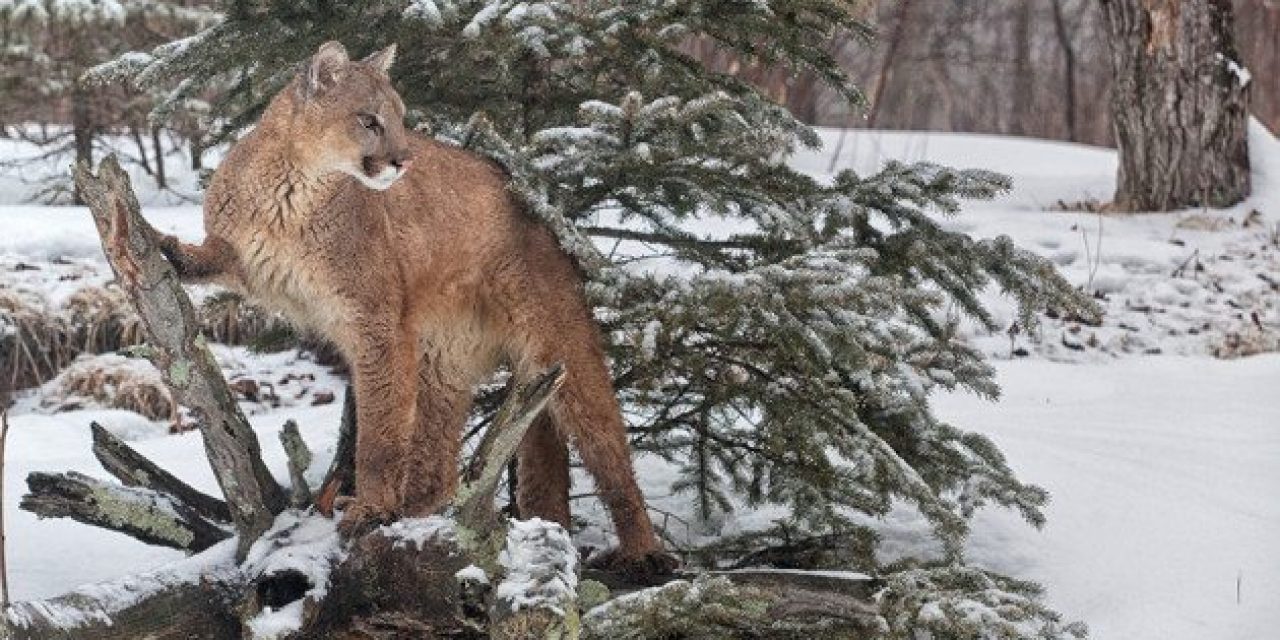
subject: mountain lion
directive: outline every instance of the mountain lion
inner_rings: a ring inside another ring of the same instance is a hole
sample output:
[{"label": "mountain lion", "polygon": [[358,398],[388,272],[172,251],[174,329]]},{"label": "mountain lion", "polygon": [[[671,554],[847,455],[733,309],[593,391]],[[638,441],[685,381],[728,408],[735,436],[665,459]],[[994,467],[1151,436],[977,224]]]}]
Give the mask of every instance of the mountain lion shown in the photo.
[{"label": "mountain lion", "polygon": [[162,248],[185,281],[218,283],[243,293],[335,343],[351,365],[357,408],[356,494],[342,521],[348,533],[402,516],[429,514],[447,502],[457,487],[461,436],[476,384],[504,362],[519,376],[528,376],[557,361],[567,368],[564,384],[527,435],[518,456],[518,507],[523,517],[536,516],[568,525],[569,460],[566,442],[574,443],[614,521],[621,546],[606,558],[626,570],[662,571],[673,567],[655,535],[634,476],[624,426],[595,323],[575,267],[543,225],[526,213],[507,191],[504,172],[479,155],[405,131],[405,107],[386,73],[394,59],[394,45],[361,61],[350,61],[342,44],[331,42],[322,45],[302,72],[270,103],[257,127],[232,148],[213,178],[204,207],[206,238],[202,245],[186,245],[171,236],[161,237]]}]

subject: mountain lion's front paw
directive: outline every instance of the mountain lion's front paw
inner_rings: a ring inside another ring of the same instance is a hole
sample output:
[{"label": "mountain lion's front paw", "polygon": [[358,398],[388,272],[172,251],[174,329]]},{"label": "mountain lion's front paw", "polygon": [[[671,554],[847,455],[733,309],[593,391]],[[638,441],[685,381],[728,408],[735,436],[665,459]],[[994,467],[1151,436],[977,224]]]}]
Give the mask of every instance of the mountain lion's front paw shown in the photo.
[{"label": "mountain lion's front paw", "polygon": [[342,536],[349,539],[358,537],[382,525],[391,523],[399,519],[399,515],[394,509],[373,503],[361,501],[358,497],[341,512],[342,518],[338,525],[338,530]]}]

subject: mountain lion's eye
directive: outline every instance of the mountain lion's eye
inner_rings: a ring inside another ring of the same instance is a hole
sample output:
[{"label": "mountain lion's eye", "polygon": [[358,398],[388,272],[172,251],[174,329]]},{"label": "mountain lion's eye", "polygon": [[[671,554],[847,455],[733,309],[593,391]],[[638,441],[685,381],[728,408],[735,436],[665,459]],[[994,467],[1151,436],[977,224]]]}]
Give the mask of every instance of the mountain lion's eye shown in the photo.
[{"label": "mountain lion's eye", "polygon": [[382,128],[376,116],[369,114],[362,113],[357,115],[358,120],[362,126],[366,129],[377,132]]}]

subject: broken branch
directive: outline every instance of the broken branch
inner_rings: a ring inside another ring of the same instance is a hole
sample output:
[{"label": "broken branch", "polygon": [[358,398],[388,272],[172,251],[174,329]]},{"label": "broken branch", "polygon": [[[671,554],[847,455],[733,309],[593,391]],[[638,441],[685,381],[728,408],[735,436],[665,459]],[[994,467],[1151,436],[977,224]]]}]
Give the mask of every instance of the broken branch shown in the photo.
[{"label": "broken branch", "polygon": [[511,389],[481,441],[463,478],[464,482],[453,503],[457,506],[459,524],[472,532],[500,532],[505,529],[499,526],[499,518],[494,506],[494,496],[502,473],[518,449],[528,429],[563,382],[566,370],[558,362],[536,376],[526,384],[512,383]]},{"label": "broken branch", "polygon": [[287,457],[291,482],[290,507],[297,509],[304,509],[312,503],[312,495],[304,474],[311,464],[312,458],[311,452],[301,437],[297,423],[293,420],[287,420],[280,434],[280,439]]},{"label": "broken branch", "polygon": [[151,358],[179,401],[192,411],[200,428],[211,465],[228,504],[239,538],[238,554],[242,557],[254,540],[270,527],[274,516],[287,504],[284,492],[262,462],[258,440],[237,405],[199,330],[193,307],[174,270],[157,246],[157,234],[143,218],[128,177],[113,154],[103,161],[96,176],[86,162],[74,167],[75,182],[93,214],[108,260],[120,284],[142,319]]},{"label": "broken branch", "polygon": [[91,425],[93,440],[93,453],[105,470],[128,486],[148,488],[162,494],[169,495],[191,508],[204,518],[217,522],[231,523],[231,515],[226,503],[193,488],[140,454],[94,421]]},{"label": "broken branch", "polygon": [[29,475],[27,481],[30,492],[21,499],[20,507],[41,517],[67,517],[82,523],[124,533],[145,543],[198,553],[231,536],[229,532],[204,519],[193,509],[153,490],[139,487],[127,487],[104,482],[79,473],[50,474],[37,472]]},{"label": "broken branch", "polygon": [[344,403],[335,454],[315,501],[318,511],[327,516],[333,516],[333,504],[339,495],[351,495],[354,491],[354,467],[356,432],[356,406],[353,388],[349,385],[344,396]]}]

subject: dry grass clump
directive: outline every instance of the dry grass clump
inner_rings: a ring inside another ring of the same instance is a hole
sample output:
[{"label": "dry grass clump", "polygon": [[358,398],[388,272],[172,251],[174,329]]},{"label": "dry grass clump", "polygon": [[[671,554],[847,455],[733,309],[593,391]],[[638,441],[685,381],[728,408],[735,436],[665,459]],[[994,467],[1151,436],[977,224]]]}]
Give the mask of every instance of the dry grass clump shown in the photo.
[{"label": "dry grass clump", "polygon": [[[142,324],[123,291],[114,285],[82,287],[54,308],[36,293],[5,288],[0,282],[0,393],[37,386],[50,380],[82,354],[111,353],[139,344],[145,339]],[[304,345],[280,318],[241,301],[237,296],[221,293],[209,297],[199,311],[204,332],[211,341],[231,345],[256,344],[265,340],[272,347],[283,349]]]},{"label": "dry grass clump", "polygon": [[64,324],[68,330],[69,347],[79,353],[102,353],[141,343],[144,335],[141,321],[121,290],[115,287],[87,287],[79,290],[69,297],[61,314]]},{"label": "dry grass clump", "polygon": [[59,308],[51,308],[35,294],[0,289],[0,391],[11,391],[38,385],[50,379],[82,353],[101,353],[119,350],[139,343],[143,337],[141,323],[121,291],[113,287],[86,286],[76,291]]},{"label": "dry grass clump", "polygon": [[42,406],[60,411],[99,407],[132,411],[152,420],[163,420],[176,423],[179,416],[177,403],[157,369],[146,360],[129,358],[116,354],[85,355],[78,358],[49,384],[41,401]]},{"label": "dry grass clump", "polygon": [[23,388],[41,383],[67,363],[62,357],[64,341],[53,320],[37,301],[13,291],[0,289],[0,393]]}]

